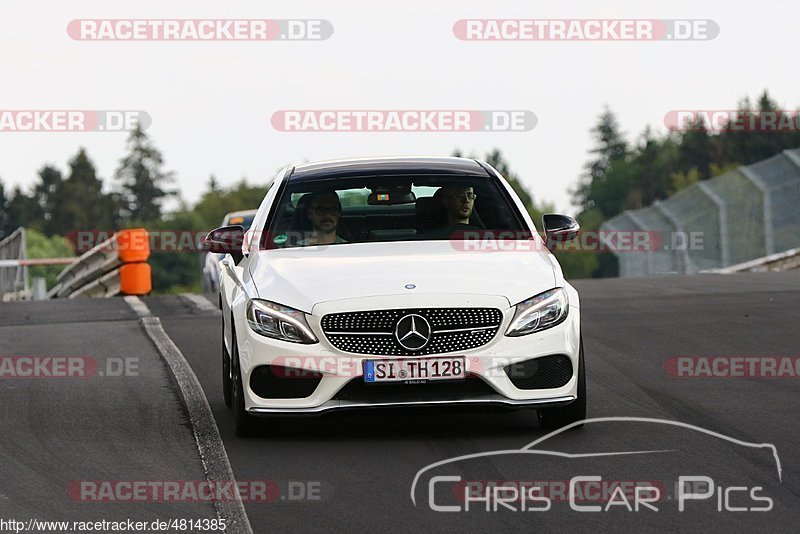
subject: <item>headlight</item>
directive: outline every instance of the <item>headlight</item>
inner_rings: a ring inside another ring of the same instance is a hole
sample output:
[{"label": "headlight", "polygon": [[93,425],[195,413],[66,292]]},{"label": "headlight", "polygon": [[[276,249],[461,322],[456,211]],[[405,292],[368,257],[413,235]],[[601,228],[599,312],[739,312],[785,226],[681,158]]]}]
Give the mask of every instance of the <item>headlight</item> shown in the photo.
[{"label": "headlight", "polygon": [[268,301],[257,299],[251,299],[247,306],[247,318],[250,328],[257,333],[272,338],[297,343],[310,344],[318,342],[307,323],[303,312]]},{"label": "headlight", "polygon": [[507,336],[523,336],[549,328],[561,323],[566,319],[568,312],[568,298],[564,288],[556,288],[540,294],[522,302],[517,305],[515,315],[506,333]]}]

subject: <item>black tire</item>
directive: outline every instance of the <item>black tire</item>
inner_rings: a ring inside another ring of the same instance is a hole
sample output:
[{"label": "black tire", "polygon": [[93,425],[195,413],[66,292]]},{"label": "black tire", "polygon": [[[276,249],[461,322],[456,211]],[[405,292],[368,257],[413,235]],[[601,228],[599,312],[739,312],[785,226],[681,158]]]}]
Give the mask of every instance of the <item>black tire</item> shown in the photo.
[{"label": "black tire", "polygon": [[232,339],[232,362],[233,366],[232,389],[232,396],[234,427],[235,434],[239,437],[251,437],[256,434],[257,426],[257,419],[246,411],[245,406],[243,383],[239,366],[238,349],[234,332]]},{"label": "black tire", "polygon": [[[577,421],[585,420],[587,415],[586,386],[586,380],[584,356],[583,344],[581,338],[579,360],[578,386],[577,399],[565,406],[543,409],[537,411],[538,418],[540,427],[554,429],[561,428]],[[571,428],[573,429],[581,428],[585,425],[582,423]]]},{"label": "black tire", "polygon": [[228,351],[225,345],[224,332],[224,323],[223,321],[222,336],[223,334],[222,345],[222,380],[223,396],[225,404],[228,408],[232,408],[232,388],[231,359]]}]

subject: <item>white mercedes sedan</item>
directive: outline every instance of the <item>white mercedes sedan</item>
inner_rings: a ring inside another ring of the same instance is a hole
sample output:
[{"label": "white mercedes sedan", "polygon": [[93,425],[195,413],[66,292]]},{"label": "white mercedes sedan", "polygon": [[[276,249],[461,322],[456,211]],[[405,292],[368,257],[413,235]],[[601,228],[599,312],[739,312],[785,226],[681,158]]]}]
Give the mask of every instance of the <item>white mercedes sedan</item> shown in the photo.
[{"label": "white mercedes sedan", "polygon": [[536,409],[542,426],[563,426],[586,418],[586,383],[581,335],[579,298],[550,251],[555,243],[576,237],[578,223],[567,215],[545,215],[543,238],[508,182],[491,165],[472,159],[437,157],[403,157],[341,160],[284,168],[270,185],[248,232],[238,224],[215,229],[205,239],[210,252],[225,254],[218,288],[223,325],[222,380],[225,402],[233,409],[236,434],[244,437],[265,426],[258,418],[282,415],[318,414],[345,409],[454,406]]}]

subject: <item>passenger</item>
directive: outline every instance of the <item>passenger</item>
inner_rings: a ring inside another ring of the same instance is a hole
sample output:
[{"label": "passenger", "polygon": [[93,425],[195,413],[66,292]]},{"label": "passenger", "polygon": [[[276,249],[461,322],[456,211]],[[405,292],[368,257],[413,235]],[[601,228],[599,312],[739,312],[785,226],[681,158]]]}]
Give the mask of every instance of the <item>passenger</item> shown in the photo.
[{"label": "passenger", "polygon": [[312,193],[307,208],[306,215],[311,222],[313,229],[309,236],[299,241],[298,245],[303,246],[321,245],[347,242],[336,234],[340,218],[341,210],[341,204],[338,195],[335,191],[325,191]]}]

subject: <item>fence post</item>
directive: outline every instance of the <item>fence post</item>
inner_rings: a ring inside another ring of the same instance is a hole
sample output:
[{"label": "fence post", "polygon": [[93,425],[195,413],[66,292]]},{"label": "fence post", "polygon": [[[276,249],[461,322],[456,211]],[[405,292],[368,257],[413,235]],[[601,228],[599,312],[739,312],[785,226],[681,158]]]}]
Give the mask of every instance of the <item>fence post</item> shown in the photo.
[{"label": "fence post", "polygon": [[721,197],[715,193],[705,181],[699,181],[697,184],[701,191],[708,196],[717,207],[720,227],[720,239],[721,259],[722,267],[730,265],[729,240],[727,210],[727,206]]},{"label": "fence post", "polygon": [[[679,268],[679,273],[682,274],[693,273],[697,271],[693,264],[686,248],[682,250],[675,250],[673,251],[677,256],[676,264]],[[686,233],[675,215],[667,208],[665,204],[657,200],[653,205],[673,226],[676,232],[680,232],[686,236]]]},{"label": "fence post", "polygon": [[[623,215],[627,216],[641,231],[646,231],[646,226],[635,213],[632,209],[623,211]],[[647,276],[652,276],[653,274],[652,251],[647,251],[645,257],[647,272]]]},{"label": "fence post", "polygon": [[[22,280],[24,298],[30,298],[29,287],[29,271],[27,266],[23,266],[22,270],[22,274],[23,282]],[[21,238],[20,259],[27,259],[27,250],[26,233],[24,228],[20,228],[21,232]]]},{"label": "fence post", "polygon": [[763,217],[765,244],[766,255],[770,255],[775,253],[772,199],[767,185],[754,171],[747,166],[742,166],[740,170],[743,176],[756,186],[761,191],[763,202]]}]

